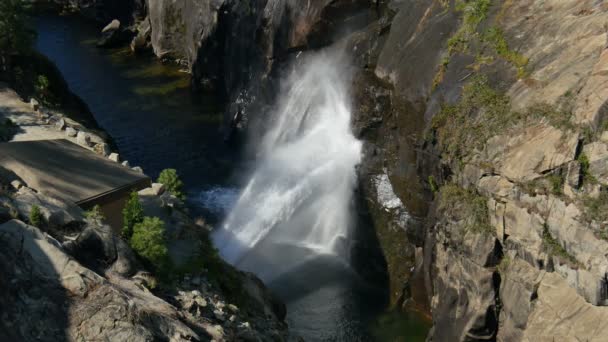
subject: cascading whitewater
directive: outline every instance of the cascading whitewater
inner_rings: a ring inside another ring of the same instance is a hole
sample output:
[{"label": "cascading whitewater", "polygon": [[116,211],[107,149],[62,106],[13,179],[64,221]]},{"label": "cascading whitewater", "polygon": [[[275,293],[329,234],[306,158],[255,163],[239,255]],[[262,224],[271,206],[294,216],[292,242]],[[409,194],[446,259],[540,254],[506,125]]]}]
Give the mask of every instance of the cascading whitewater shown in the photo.
[{"label": "cascading whitewater", "polygon": [[[310,56],[295,67],[287,82],[286,90],[281,94],[268,131],[263,138],[259,150],[259,161],[256,168],[235,205],[220,229],[215,232],[213,238],[221,254],[228,262],[238,265],[265,253],[273,246],[288,246],[307,250],[314,254],[336,254],[347,258],[350,223],[351,200],[356,181],[355,167],[360,161],[362,144],[353,136],[350,126],[351,116],[347,73],[343,59],[339,55],[325,52]],[[259,270],[248,269],[259,274]],[[279,254],[272,258],[282,258]]]}]

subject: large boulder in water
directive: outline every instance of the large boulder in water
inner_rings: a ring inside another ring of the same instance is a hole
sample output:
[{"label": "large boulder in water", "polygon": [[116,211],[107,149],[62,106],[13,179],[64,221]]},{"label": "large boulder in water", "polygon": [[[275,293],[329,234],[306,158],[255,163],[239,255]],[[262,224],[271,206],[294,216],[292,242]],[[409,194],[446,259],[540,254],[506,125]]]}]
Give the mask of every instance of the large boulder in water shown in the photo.
[{"label": "large boulder in water", "polygon": [[123,27],[118,19],[114,19],[106,26],[102,30],[102,34],[101,38],[97,41],[97,46],[101,48],[110,48],[115,47],[129,43],[135,34],[131,29]]}]

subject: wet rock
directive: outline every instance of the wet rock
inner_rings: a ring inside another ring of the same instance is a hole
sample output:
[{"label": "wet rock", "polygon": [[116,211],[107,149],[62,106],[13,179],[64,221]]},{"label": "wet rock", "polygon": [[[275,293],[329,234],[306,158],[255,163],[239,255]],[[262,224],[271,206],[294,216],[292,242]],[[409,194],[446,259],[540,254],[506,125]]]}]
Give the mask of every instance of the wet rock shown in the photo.
[{"label": "wet rock", "polygon": [[97,41],[97,46],[103,48],[108,48],[120,46],[120,45],[129,43],[134,35],[129,28],[122,27],[120,21],[114,18],[107,26],[103,28],[101,38]]}]

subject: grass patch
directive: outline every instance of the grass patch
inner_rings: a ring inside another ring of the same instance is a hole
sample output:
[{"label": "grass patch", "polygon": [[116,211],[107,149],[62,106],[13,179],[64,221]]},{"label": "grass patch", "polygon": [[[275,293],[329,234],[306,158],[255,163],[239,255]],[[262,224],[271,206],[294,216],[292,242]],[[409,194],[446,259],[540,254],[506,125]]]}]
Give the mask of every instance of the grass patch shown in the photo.
[{"label": "grass patch", "polygon": [[559,242],[558,240],[553,237],[549,231],[548,226],[545,224],[542,237],[543,241],[543,248],[549,255],[557,257],[574,265],[579,265],[579,263],[574,256],[569,253]]},{"label": "grass patch", "polygon": [[486,198],[471,190],[466,189],[454,184],[448,184],[441,187],[440,194],[439,208],[447,216],[459,222],[465,232],[472,232],[482,234],[494,234],[495,230],[489,222],[489,216]]},{"label": "grass patch", "polygon": [[584,216],[587,220],[591,221],[604,222],[608,221],[608,191],[605,189],[600,189],[600,195],[596,198],[588,196],[583,199],[583,204],[585,209]]},{"label": "grass patch", "polygon": [[597,179],[591,174],[589,170],[590,166],[590,162],[586,154],[582,153],[577,157],[577,159],[580,164],[580,171],[583,184],[593,184],[597,183]]},{"label": "grass patch", "polygon": [[504,255],[497,267],[497,271],[503,276],[507,273],[506,272],[510,265],[512,260],[511,259],[508,255]]},{"label": "grass patch", "polygon": [[482,38],[482,41],[494,49],[497,55],[513,65],[517,70],[517,74],[519,79],[526,77],[528,73],[526,68],[530,59],[515,51],[510,49],[503,32],[499,27],[492,27],[485,32]]},{"label": "grass patch", "polygon": [[464,86],[461,100],[456,105],[444,105],[431,122],[431,127],[434,131],[436,139],[440,144],[444,155],[449,159],[459,160],[474,148],[481,149],[490,138],[518,119],[518,115],[511,111],[510,101],[508,97],[494,90],[489,85],[486,77],[476,76],[471,82]]}]

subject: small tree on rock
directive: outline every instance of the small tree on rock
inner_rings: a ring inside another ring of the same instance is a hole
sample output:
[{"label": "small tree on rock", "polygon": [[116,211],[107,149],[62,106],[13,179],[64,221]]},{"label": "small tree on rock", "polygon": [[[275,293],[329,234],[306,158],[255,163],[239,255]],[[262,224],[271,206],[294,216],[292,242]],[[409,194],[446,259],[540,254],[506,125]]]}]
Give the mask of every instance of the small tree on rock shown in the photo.
[{"label": "small tree on rock", "polygon": [[143,208],[139,200],[138,192],[133,191],[130,195],[123,209],[123,223],[122,236],[127,240],[131,239],[135,225],[142,222],[144,219],[144,215]]},{"label": "small tree on rock", "polygon": [[41,227],[41,226],[44,222],[44,218],[41,211],[39,206],[37,205],[33,205],[30,210],[29,217],[29,221],[30,225],[37,227]]},{"label": "small tree on rock", "polygon": [[163,221],[156,217],[145,217],[142,222],[135,224],[130,242],[130,245],[137,254],[151,265],[159,275],[164,276],[167,274],[171,263],[166,245],[164,233],[165,229]]},{"label": "small tree on rock", "polygon": [[164,169],[160,174],[158,178],[157,182],[164,184],[166,188],[171,194],[180,199],[183,200],[185,199],[185,195],[183,192],[183,183],[180,179],[175,169]]}]

